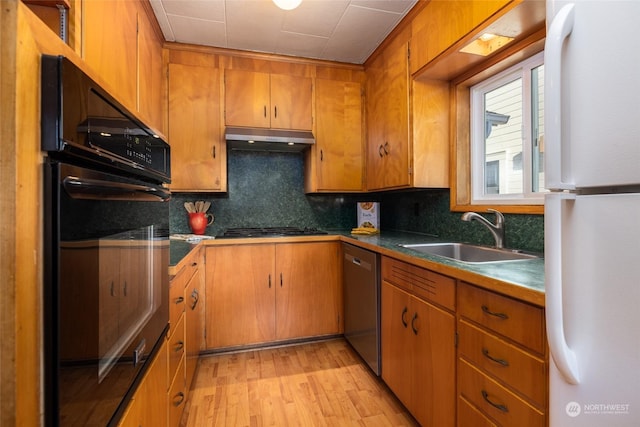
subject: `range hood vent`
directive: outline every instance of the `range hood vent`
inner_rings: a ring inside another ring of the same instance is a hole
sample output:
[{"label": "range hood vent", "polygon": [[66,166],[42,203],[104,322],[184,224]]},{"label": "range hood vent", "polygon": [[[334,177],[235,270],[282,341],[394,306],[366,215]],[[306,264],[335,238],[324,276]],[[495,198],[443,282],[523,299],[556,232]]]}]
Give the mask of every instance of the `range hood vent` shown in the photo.
[{"label": "range hood vent", "polygon": [[308,131],[280,130],[257,128],[247,128],[227,127],[225,131],[225,137],[228,147],[233,150],[260,151],[291,152],[299,152],[304,150],[316,142],[312,133]]}]

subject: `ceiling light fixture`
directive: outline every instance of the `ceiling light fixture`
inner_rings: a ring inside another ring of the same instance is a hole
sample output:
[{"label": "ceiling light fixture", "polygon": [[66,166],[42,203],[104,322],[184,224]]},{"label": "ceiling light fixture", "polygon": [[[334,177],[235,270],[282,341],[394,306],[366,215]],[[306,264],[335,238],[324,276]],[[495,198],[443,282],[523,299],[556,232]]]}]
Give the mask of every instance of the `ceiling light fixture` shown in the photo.
[{"label": "ceiling light fixture", "polygon": [[284,10],[292,10],[296,8],[301,4],[302,0],[273,0],[274,4],[280,8]]}]

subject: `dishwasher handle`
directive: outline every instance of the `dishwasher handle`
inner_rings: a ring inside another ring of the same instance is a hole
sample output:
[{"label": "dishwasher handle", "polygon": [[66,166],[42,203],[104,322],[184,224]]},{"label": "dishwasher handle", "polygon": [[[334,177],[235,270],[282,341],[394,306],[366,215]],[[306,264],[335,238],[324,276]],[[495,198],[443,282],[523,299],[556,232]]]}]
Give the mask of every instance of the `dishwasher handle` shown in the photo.
[{"label": "dishwasher handle", "polygon": [[373,266],[370,262],[364,261],[359,258],[348,253],[345,253],[344,256],[347,263],[349,263],[361,268],[371,271]]}]

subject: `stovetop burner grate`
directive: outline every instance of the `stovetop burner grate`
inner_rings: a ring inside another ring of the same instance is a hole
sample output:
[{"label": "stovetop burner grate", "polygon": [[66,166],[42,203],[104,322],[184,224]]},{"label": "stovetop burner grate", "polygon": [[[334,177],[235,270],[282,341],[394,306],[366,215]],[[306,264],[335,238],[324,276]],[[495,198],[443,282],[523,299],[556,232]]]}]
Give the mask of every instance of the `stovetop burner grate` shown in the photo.
[{"label": "stovetop burner grate", "polygon": [[307,227],[303,228],[295,227],[246,227],[242,228],[231,228],[227,229],[221,234],[215,237],[222,238],[232,238],[255,237],[266,237],[289,236],[312,235],[321,235],[328,234],[327,232],[316,228]]}]

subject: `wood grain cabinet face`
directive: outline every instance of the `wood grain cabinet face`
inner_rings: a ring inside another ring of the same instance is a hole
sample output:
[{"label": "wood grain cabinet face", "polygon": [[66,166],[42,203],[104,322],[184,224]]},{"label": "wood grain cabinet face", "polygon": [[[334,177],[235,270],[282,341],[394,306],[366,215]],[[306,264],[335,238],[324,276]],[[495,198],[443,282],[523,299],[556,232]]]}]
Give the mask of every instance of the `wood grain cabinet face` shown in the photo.
[{"label": "wood grain cabinet face", "polygon": [[[383,280],[381,293],[382,373],[383,379],[422,426],[453,426],[455,418],[455,317],[452,313],[422,299],[413,289],[419,283],[426,283],[421,278],[428,277],[433,273],[383,256],[382,267]],[[391,282],[395,280],[393,275],[387,273],[391,271],[391,263],[396,271],[401,270],[404,283],[397,285]],[[451,286],[455,288],[455,282],[446,283],[448,278],[443,277],[443,288]],[[448,292],[443,289],[442,295],[446,301]]]},{"label": "wood grain cabinet face", "polygon": [[230,126],[304,130],[312,130],[312,95],[313,87],[311,78],[231,69],[226,69],[225,74],[225,125]]},{"label": "wood grain cabinet face", "polygon": [[499,426],[546,426],[548,399],[548,359],[544,329],[544,309],[503,296],[462,282],[459,286],[458,303],[459,312],[458,325],[459,340],[458,347],[458,426],[474,426],[479,413]]},{"label": "wood grain cabinet face", "polygon": [[364,186],[364,159],[363,104],[362,88],[361,83],[322,79],[316,79],[315,95],[316,103],[316,145],[310,149],[315,151],[314,156],[317,173],[314,191],[362,191]]},{"label": "wood grain cabinet face", "polygon": [[414,20],[412,24],[411,53],[411,74],[415,73],[490,17],[502,7],[512,0],[495,0],[475,1],[471,0],[459,1],[445,1],[437,0],[429,3]]},{"label": "wood grain cabinet face", "polygon": [[164,108],[162,64],[162,42],[155,34],[148,14],[139,2],[123,0],[93,0],[82,3],[83,15],[83,57],[86,62],[109,86],[109,91],[133,112],[138,112],[147,124],[159,131],[164,131]]},{"label": "wood grain cabinet face", "polygon": [[169,100],[169,142],[171,146],[172,166],[172,191],[226,191],[226,144],[221,134],[220,119],[220,70],[215,68],[170,63],[168,72]]},{"label": "wood grain cabinet face", "polygon": [[207,296],[206,315],[206,348],[212,349],[270,342],[311,336],[341,333],[341,297],[339,277],[339,247],[337,242],[318,243],[264,244],[208,247],[206,255],[206,292]]},{"label": "wood grain cabinet face", "polygon": [[409,86],[408,63],[408,46],[402,43],[399,47],[386,49],[367,69],[367,120],[368,130],[367,153],[367,190],[373,190],[407,187],[411,185],[409,153]]}]

